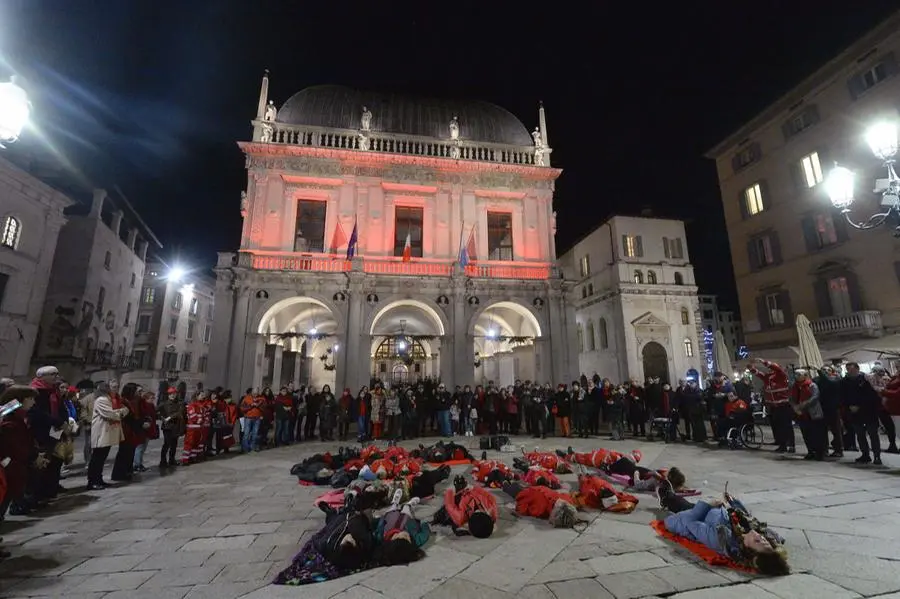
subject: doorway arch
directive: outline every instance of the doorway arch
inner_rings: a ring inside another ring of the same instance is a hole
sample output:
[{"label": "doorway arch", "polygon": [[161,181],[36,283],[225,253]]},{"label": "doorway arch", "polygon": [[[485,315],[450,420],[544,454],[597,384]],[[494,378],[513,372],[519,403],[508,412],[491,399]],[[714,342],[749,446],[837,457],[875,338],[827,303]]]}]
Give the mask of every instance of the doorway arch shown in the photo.
[{"label": "doorway arch", "polygon": [[654,341],[650,341],[643,346],[642,353],[644,377],[658,377],[662,383],[667,383],[669,380],[668,365],[668,357],[665,348],[659,343]]}]

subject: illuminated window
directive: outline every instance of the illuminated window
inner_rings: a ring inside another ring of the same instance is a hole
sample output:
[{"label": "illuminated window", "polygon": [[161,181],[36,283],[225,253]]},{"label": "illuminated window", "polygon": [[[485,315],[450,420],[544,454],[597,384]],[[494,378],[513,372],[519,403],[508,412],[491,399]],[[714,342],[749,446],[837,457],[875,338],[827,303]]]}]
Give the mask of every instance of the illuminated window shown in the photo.
[{"label": "illuminated window", "polygon": [[590,265],[590,259],[589,255],[584,255],[580,261],[580,271],[581,277],[586,277],[591,274]]},{"label": "illuminated window", "polygon": [[803,174],[803,180],[808,188],[814,187],[823,181],[823,175],[818,154],[816,151],[802,158],[800,162],[800,167]]},{"label": "illuminated window", "polygon": [[814,217],[814,222],[817,240],[820,248],[837,243],[838,240],[833,218],[831,214],[819,214]]},{"label": "illuminated window", "polygon": [[691,339],[685,339],[683,343],[684,351],[686,357],[693,357],[694,353],[693,345]]},{"label": "illuminated window", "polygon": [[638,284],[642,284],[643,282],[643,275],[641,271],[637,269],[634,273],[633,277],[634,283]]},{"label": "illuminated window", "polygon": [[151,287],[148,287],[143,290],[142,302],[145,304],[153,304],[155,300],[155,288]]},{"label": "illuminated window", "polygon": [[16,249],[20,238],[21,228],[21,224],[19,220],[11,216],[5,218],[2,234],[0,238],[0,245],[13,249]]},{"label": "illuminated window", "polygon": [[397,206],[395,209],[395,231],[394,256],[402,256],[404,249],[407,236],[409,236],[412,257],[423,257],[423,209],[418,207]]},{"label": "illuminated window", "polygon": [[643,256],[641,236],[629,235],[623,235],[623,252],[625,257],[641,257]]},{"label": "illuminated window", "polygon": [[833,316],[842,316],[850,314],[854,311],[852,305],[848,284],[846,277],[840,276],[828,280],[828,292]]},{"label": "illuminated window", "polygon": [[513,252],[512,221],[512,217],[511,213],[487,212],[488,236],[488,251],[490,260],[505,260],[510,261],[514,259]]},{"label": "illuminated window", "polygon": [[199,313],[199,298],[192,298],[191,301],[189,311],[190,315],[195,316]]},{"label": "illuminated window", "polygon": [[294,250],[298,252],[312,252],[319,253],[324,252],[326,212],[327,203],[323,201],[311,200],[298,200],[295,233],[295,245]]},{"label": "illuminated window", "polygon": [[744,197],[746,213],[751,216],[761,213],[765,209],[764,207],[760,184],[757,183],[747,188],[744,192]]},{"label": "illuminated window", "polygon": [[765,296],[765,303],[770,326],[771,325],[781,325],[785,324],[784,310],[783,301],[780,294],[770,294]]}]

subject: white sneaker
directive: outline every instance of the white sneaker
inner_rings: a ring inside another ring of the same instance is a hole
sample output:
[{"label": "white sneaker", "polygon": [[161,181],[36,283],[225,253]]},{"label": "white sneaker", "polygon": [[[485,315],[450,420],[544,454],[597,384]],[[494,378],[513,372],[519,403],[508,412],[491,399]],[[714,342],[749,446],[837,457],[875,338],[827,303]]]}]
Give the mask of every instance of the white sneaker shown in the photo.
[{"label": "white sneaker", "polygon": [[400,488],[396,489],[393,495],[392,501],[392,505],[396,507],[397,506],[399,506],[403,496],[403,492]]}]

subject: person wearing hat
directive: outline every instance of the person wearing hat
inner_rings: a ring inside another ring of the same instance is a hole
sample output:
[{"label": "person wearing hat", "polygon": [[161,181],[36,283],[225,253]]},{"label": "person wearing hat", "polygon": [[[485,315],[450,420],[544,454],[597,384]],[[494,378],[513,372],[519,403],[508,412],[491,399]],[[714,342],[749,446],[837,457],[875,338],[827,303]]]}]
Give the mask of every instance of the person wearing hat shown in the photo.
[{"label": "person wearing hat", "polygon": [[37,501],[53,499],[58,495],[63,461],[54,455],[54,450],[60,439],[59,432],[70,419],[63,400],[59,394],[59,370],[54,366],[44,366],[37,369],[35,378],[31,381],[31,387],[37,391],[34,404],[28,412],[28,423],[40,452],[50,461],[38,474],[35,481],[34,490]]}]

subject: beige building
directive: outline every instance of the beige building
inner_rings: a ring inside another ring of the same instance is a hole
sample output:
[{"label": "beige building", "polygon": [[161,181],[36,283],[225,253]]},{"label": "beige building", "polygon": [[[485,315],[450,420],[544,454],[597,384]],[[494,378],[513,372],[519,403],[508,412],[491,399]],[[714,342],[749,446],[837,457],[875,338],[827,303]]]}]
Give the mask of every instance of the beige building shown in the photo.
[{"label": "beige building", "polygon": [[690,368],[700,372],[702,347],[699,343],[699,305],[693,269],[690,263],[683,221],[643,217],[615,216],[600,225],[558,259],[567,280],[572,281],[578,346],[578,361],[580,373],[590,377],[595,373],[619,383],[631,378],[642,381],[650,375],[675,384]]},{"label": "beige building", "polygon": [[135,326],[133,357],[135,370],[124,377],[126,381],[135,382],[156,393],[161,381],[171,382],[184,381],[191,390],[205,383],[213,321],[215,283],[211,278],[189,273],[172,277],[172,270],[159,261],[150,261],[143,279]]},{"label": "beige building", "polygon": [[895,14],[799,84],[706,154],[716,161],[746,340],[751,355],[782,356],[787,362],[796,356],[788,348],[796,345],[795,316],[802,313],[810,319],[825,358],[869,359],[863,349],[900,349],[892,334],[900,325],[900,243],[892,235],[892,225],[871,231],[859,231],[849,226],[840,212],[833,209],[822,183],[836,161],[856,171],[858,184],[852,216],[857,223],[880,211],[880,194],[869,192],[886,171],[862,139],[867,125],[880,116],[896,118],[900,88],[897,62],[900,57],[900,13]]},{"label": "beige building", "polygon": [[53,261],[53,268],[44,304],[40,336],[35,353],[34,363],[47,363],[56,365],[65,379],[73,383],[85,377],[100,379],[134,369],[132,351],[138,304],[148,248],[161,246],[156,238],[119,190],[94,189],[88,197],[80,198],[64,212],[68,220],[61,230]]},{"label": "beige building", "polygon": [[0,157],[0,376],[27,377],[38,332],[59,233],[66,220],[62,211],[73,202],[66,196]]}]

